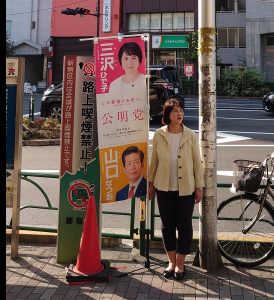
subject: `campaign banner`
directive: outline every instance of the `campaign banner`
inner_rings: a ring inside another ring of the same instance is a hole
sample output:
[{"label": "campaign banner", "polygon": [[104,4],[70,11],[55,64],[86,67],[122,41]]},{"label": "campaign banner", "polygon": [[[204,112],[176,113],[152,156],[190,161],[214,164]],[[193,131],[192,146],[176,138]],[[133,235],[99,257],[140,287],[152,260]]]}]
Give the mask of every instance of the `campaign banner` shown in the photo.
[{"label": "campaign banner", "polygon": [[145,43],[142,37],[118,37],[116,38],[103,39],[96,41],[95,46],[96,76],[96,90],[98,134],[100,165],[101,197],[101,202],[106,203],[129,199],[133,197],[146,197],[147,189],[147,183],[146,174],[147,166],[148,124],[148,101],[147,96]]},{"label": "campaign banner", "polygon": [[88,56],[64,56],[62,115],[61,141],[60,180],[59,215],[58,228],[57,261],[63,263],[70,263],[75,262],[78,252],[89,196],[94,195],[97,205],[100,200],[99,152],[98,145],[96,108],[95,77],[95,66],[93,58]]},{"label": "campaign banner", "polygon": [[15,139],[15,130],[16,108],[16,101],[17,85],[6,85],[6,168],[9,169],[13,169],[14,167],[14,159]]},{"label": "campaign banner", "polygon": [[15,133],[16,107],[16,103],[17,85],[13,84],[12,85],[8,84],[6,87],[6,207],[12,207],[13,201],[13,194],[14,182],[13,178],[14,168],[15,142]]}]

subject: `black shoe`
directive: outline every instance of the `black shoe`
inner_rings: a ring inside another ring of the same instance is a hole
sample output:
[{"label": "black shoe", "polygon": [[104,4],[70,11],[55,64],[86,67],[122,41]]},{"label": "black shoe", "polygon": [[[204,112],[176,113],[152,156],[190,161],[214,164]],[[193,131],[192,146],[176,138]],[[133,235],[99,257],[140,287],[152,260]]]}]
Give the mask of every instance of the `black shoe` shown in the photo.
[{"label": "black shoe", "polygon": [[164,270],[163,275],[165,278],[169,278],[173,276],[174,274],[174,270]]},{"label": "black shoe", "polygon": [[179,281],[183,279],[185,275],[185,270],[182,272],[175,272],[174,275],[174,279],[178,281]]}]

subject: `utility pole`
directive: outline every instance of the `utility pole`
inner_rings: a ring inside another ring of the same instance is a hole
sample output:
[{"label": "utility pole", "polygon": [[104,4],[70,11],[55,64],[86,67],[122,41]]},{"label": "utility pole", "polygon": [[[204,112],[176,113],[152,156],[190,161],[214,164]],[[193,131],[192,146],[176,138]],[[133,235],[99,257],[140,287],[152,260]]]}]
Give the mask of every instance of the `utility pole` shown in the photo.
[{"label": "utility pole", "polygon": [[194,264],[199,266],[208,271],[214,270],[218,265],[222,263],[217,244],[217,170],[216,122],[216,42],[215,13],[215,0],[198,0],[198,48],[199,70],[199,135],[201,155],[204,164],[205,172],[204,177],[205,181],[204,196],[202,201],[199,205],[200,222],[199,223],[199,248],[195,256]]}]

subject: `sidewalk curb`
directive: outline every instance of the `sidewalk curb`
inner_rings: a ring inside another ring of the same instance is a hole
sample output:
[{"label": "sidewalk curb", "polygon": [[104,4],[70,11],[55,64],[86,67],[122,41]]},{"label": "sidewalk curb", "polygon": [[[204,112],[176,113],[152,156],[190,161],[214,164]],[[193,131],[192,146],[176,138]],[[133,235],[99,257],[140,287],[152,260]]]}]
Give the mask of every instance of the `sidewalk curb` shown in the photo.
[{"label": "sidewalk curb", "polygon": [[25,146],[51,146],[60,145],[60,139],[40,139],[38,140],[23,140],[22,145]]},{"label": "sidewalk curb", "polygon": [[[53,232],[34,231],[26,230],[19,230],[19,245],[21,243],[20,242],[27,243],[37,243],[52,244],[56,244],[57,242],[57,233]],[[102,246],[105,247],[117,247],[122,243],[122,239],[118,238],[102,237]],[[6,242],[11,242],[11,229],[6,229]]]},{"label": "sidewalk curb", "polygon": [[[57,233],[46,232],[38,231],[23,230],[19,230],[19,243],[36,243],[53,244],[57,244]],[[102,237],[101,239],[102,243],[102,247],[119,247],[122,243],[122,238]],[[149,242],[151,249],[165,249],[163,244],[162,239],[158,240],[154,240]],[[140,249],[139,248],[140,240],[139,236],[135,235],[133,239],[133,247]],[[195,251],[198,245],[199,241],[195,236],[192,241],[192,250]],[[6,242],[11,242],[11,229],[6,229]]]}]

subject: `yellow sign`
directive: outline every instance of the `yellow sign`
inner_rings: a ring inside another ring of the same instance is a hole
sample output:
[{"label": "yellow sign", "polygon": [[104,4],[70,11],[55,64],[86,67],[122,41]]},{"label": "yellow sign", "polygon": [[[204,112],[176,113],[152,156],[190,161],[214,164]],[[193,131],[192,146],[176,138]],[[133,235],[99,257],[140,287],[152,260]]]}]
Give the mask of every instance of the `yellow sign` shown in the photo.
[{"label": "yellow sign", "polygon": [[140,221],[145,221],[145,204],[146,202],[142,200],[140,202]]},{"label": "yellow sign", "polygon": [[18,58],[7,58],[6,61],[6,77],[18,77]]},{"label": "yellow sign", "polygon": [[13,170],[7,170],[6,173],[7,173],[6,176],[6,207],[12,207],[13,203],[13,174],[12,176]]}]

